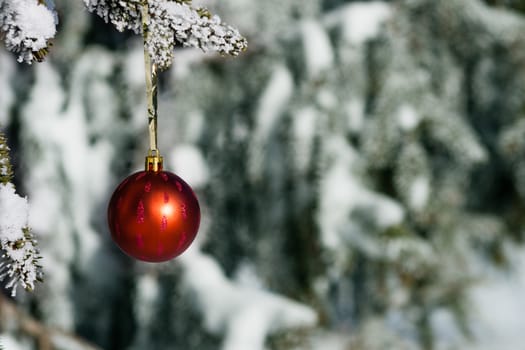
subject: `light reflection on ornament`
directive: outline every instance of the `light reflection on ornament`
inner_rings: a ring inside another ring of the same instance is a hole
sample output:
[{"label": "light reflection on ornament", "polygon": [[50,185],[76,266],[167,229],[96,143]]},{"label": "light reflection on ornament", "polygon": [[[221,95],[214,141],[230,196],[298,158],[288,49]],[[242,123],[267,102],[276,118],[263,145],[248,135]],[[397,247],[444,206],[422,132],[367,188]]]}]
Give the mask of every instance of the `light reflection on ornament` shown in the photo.
[{"label": "light reflection on ornament", "polygon": [[174,209],[172,205],[168,204],[166,204],[161,207],[161,211],[162,215],[169,216],[173,213]]}]

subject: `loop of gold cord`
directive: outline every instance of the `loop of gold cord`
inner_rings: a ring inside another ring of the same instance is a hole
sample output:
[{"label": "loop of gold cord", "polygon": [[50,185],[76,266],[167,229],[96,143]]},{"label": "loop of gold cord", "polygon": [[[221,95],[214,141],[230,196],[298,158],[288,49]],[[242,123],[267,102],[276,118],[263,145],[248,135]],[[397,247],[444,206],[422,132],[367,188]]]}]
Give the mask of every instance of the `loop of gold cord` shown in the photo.
[{"label": "loop of gold cord", "polygon": [[157,118],[158,114],[157,107],[157,90],[158,74],[157,65],[153,63],[149,52],[147,42],[148,42],[150,33],[149,28],[149,10],[147,0],[144,0],[142,4],[142,23],[144,46],[144,54],[146,86],[148,119],[149,139],[149,146],[148,155],[146,158],[146,170],[161,170],[162,166],[162,159],[157,144]]}]

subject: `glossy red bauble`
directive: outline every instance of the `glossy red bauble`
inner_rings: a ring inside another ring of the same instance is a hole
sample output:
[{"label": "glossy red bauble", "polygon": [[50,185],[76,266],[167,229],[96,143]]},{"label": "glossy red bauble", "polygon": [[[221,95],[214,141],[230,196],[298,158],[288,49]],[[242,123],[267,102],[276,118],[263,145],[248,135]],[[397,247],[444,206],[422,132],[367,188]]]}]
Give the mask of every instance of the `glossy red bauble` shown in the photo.
[{"label": "glossy red bauble", "polygon": [[108,222],[112,237],[116,244],[127,254],[137,259],[149,262],[161,262],[169,260],[179,255],[187,249],[196,236],[200,222],[200,210],[198,201],[190,186],[175,174],[165,171],[141,171],[131,175],[120,184],[112,195],[108,208]]}]

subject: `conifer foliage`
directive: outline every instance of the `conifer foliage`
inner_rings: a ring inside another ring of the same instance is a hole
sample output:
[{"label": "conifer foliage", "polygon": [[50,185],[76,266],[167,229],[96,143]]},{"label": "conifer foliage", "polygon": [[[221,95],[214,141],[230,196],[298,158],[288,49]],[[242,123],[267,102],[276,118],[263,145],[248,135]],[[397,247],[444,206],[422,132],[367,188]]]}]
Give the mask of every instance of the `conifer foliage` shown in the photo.
[{"label": "conifer foliage", "polygon": [[[115,26],[120,31],[131,30],[138,34],[143,32],[142,17],[142,7],[147,4],[150,18],[147,26],[150,33],[147,45],[154,62],[161,68],[165,69],[171,65],[173,58],[173,48],[177,45],[200,48],[205,51],[216,51],[222,54],[236,56],[247,48],[247,40],[242,37],[237,29],[221,21],[220,17],[213,14],[205,8],[192,6],[191,1],[185,0],[133,0],[129,1],[107,0],[83,0],[87,8]],[[3,36],[8,50],[12,51],[18,55],[18,61],[31,63],[35,60],[41,61],[47,53],[50,40],[54,38],[58,19],[52,0],[0,0],[0,32]]]},{"label": "conifer foliage", "polygon": [[[525,20],[518,1],[447,0],[375,1],[331,0],[199,0],[247,34],[254,51],[235,60],[218,60],[190,47],[236,55],[247,45],[237,32],[206,10],[187,1],[149,0],[149,28],[154,34],[146,44],[155,62],[163,69],[173,63],[173,69],[164,74],[159,95],[161,144],[167,168],[189,181],[203,204],[203,225],[193,247],[177,260],[158,267],[130,261],[109,242],[105,212],[109,195],[119,179],[142,167],[146,126],[142,39],[138,36],[119,36],[115,29],[141,33],[141,1],[56,0],[61,16],[62,35],[55,37],[53,58],[28,70],[24,64],[7,71],[8,54],[0,51],[0,118],[3,99],[10,93],[17,111],[6,119],[25,172],[21,180],[31,202],[31,226],[39,238],[47,280],[33,300],[41,322],[79,335],[107,350],[179,349],[220,350],[350,350],[519,349],[523,347],[521,310],[525,285],[524,212],[525,204],[525,38]],[[4,229],[16,239],[3,247],[7,264],[24,241],[25,216],[0,221],[19,225]],[[3,160],[4,191],[23,214],[27,203],[14,194],[7,160]],[[15,5],[37,0],[0,0],[3,9],[15,9]],[[22,34],[18,29],[5,21],[1,31]],[[21,61],[34,60],[32,46]],[[51,0],[40,3],[52,12]],[[8,264],[5,271],[23,271]]]},{"label": "conifer foliage", "polygon": [[55,35],[58,20],[52,6],[52,0],[0,0],[0,37],[4,38],[7,49],[18,55],[18,61],[30,63],[35,60],[39,61],[43,59],[47,52],[50,41]]},{"label": "conifer foliage", "polygon": [[[247,47],[246,39],[241,36],[237,29],[222,22],[219,16],[213,15],[206,8],[192,7],[191,1],[183,0],[148,0],[150,20],[148,24],[148,29],[151,34],[147,43],[146,43],[154,62],[164,70],[172,64],[174,46],[177,44],[189,47],[198,47],[205,51],[216,51],[220,53],[236,56]],[[84,0],[89,10],[99,15],[107,22],[111,22],[120,31],[127,29],[132,30],[136,33],[142,33],[142,26],[141,9],[147,1],[141,0],[124,1],[106,0]]]},{"label": "conifer foliage", "polygon": [[0,246],[2,250],[2,260],[0,263],[0,280],[8,280],[6,288],[12,288],[12,296],[16,295],[17,286],[19,285],[27,290],[33,290],[37,281],[42,281],[42,276],[41,267],[39,264],[40,255],[36,245],[36,241],[31,233],[30,229],[27,225],[28,215],[28,206],[27,199],[19,196],[15,192],[15,186],[11,183],[12,177],[12,169],[8,153],[9,151],[4,135],[0,133]]}]

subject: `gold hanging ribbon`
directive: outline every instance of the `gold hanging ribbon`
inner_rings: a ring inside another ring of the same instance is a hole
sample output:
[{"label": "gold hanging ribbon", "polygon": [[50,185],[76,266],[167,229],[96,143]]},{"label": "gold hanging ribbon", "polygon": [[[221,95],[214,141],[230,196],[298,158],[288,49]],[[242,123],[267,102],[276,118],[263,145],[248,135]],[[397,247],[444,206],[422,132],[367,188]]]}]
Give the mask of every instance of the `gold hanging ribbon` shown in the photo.
[{"label": "gold hanging ribbon", "polygon": [[146,171],[158,171],[162,170],[162,165],[163,159],[157,145],[157,118],[158,114],[157,103],[157,94],[158,72],[157,65],[153,63],[149,52],[147,43],[150,35],[149,24],[150,17],[149,14],[149,9],[147,0],[144,0],[142,4],[142,23],[144,46],[144,54],[147,102],[148,119],[149,139],[150,143],[145,165]]}]

